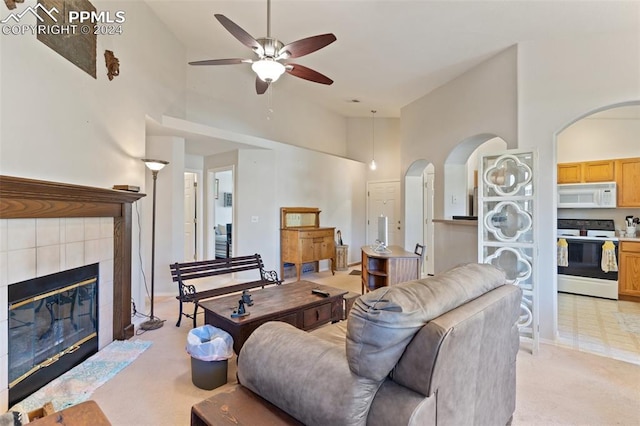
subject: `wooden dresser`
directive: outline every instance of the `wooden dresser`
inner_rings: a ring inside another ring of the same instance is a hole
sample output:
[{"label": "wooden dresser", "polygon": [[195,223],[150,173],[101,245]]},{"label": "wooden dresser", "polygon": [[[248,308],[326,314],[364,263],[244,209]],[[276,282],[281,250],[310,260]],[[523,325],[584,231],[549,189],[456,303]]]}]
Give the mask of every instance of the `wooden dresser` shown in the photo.
[{"label": "wooden dresser", "polygon": [[303,263],[315,262],[326,259],[330,260],[331,270],[335,275],[335,267],[336,253],[334,236],[335,232],[335,227],[319,227],[319,220],[320,210],[316,208],[302,207],[282,207],[281,212],[281,277],[284,277],[284,263],[295,263],[297,278],[299,282]]}]

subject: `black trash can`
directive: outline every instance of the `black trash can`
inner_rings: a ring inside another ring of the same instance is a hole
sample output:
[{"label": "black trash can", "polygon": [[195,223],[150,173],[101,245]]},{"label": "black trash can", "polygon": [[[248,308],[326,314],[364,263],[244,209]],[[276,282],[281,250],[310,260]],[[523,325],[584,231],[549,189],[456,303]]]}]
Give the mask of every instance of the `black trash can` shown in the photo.
[{"label": "black trash can", "polygon": [[188,335],[186,348],[191,357],[192,382],[196,387],[206,390],[211,390],[227,383],[227,375],[228,359],[232,357],[233,353],[233,338],[225,331],[210,325],[206,325],[191,330]]},{"label": "black trash can", "polygon": [[200,360],[192,356],[191,361],[192,381],[194,385],[201,389],[208,390],[212,390],[227,383],[227,376],[228,360],[212,361],[206,361]]}]

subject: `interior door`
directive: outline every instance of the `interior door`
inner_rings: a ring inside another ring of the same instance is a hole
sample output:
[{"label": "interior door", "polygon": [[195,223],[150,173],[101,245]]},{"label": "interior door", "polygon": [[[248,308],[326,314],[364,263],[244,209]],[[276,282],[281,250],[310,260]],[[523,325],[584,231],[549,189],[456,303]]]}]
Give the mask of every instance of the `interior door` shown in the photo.
[{"label": "interior door", "polygon": [[434,217],[435,180],[434,166],[430,163],[423,174],[424,184],[424,220],[425,224],[424,229],[424,237],[426,253],[425,259],[423,263],[423,273],[427,275],[434,275],[435,271],[434,260],[435,256],[434,243],[434,225],[433,221]]},{"label": "interior door", "polygon": [[519,286],[523,291],[519,326],[521,341],[530,341],[532,353],[536,353],[538,348],[538,322],[537,271],[537,250],[535,236],[536,225],[535,220],[536,193],[535,182],[537,158],[536,152],[509,150],[495,155],[482,155],[480,159],[478,238],[478,259],[480,263],[490,263],[505,271],[508,280],[511,284]]},{"label": "interior door", "polygon": [[378,230],[378,217],[383,216],[388,216],[388,233],[389,241],[387,245],[400,245],[402,228],[400,208],[400,180],[395,181],[371,182],[367,184],[367,245],[375,244]]},{"label": "interior door", "polygon": [[197,189],[196,173],[186,172],[184,174],[184,260],[186,261],[197,260],[197,206]]}]

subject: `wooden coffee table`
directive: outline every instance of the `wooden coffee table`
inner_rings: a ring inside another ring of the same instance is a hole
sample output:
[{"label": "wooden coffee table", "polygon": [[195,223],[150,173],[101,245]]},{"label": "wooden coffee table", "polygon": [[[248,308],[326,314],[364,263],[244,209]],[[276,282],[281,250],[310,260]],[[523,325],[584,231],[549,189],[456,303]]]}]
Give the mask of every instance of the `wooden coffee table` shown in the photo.
[{"label": "wooden coffee table", "polygon": [[[268,321],[280,321],[288,323],[302,330],[309,330],[330,322],[335,322],[344,319],[344,301],[343,297],[348,291],[318,284],[307,281],[299,281],[250,292],[254,306],[245,306],[248,316],[236,318],[230,316],[237,307],[241,294],[231,295],[199,302],[200,306],[204,309],[205,323],[226,331],[234,338],[234,349],[237,355],[245,341],[256,328]],[[320,289],[329,293],[329,297],[323,297],[312,293],[312,289]]]}]

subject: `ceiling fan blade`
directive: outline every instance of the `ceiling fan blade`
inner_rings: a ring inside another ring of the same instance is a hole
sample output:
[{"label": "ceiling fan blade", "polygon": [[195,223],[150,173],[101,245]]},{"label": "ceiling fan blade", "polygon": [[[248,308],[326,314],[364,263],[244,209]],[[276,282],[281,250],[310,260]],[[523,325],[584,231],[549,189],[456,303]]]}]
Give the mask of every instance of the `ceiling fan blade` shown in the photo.
[{"label": "ceiling fan blade", "polygon": [[269,87],[269,83],[262,80],[258,77],[256,75],[256,82],[255,84],[256,88],[256,92],[259,96],[260,95],[265,93]]},{"label": "ceiling fan blade", "polygon": [[217,59],[189,62],[189,65],[231,65],[244,63],[248,63],[252,62],[251,60],[236,58],[232,58],[228,59]]},{"label": "ceiling fan blade", "polygon": [[286,72],[297,77],[314,82],[329,85],[333,84],[333,80],[316,71],[298,64],[286,64]]},{"label": "ceiling fan blade", "polygon": [[263,56],[263,48],[254,37],[253,37],[243,29],[225,16],[221,14],[215,14],[216,19],[237,39],[246,46],[254,50],[259,56]]},{"label": "ceiling fan blade", "polygon": [[301,39],[290,43],[284,46],[280,49],[279,54],[284,58],[297,58],[309,54],[322,48],[336,41],[336,38],[334,34],[328,33],[329,34],[324,34]]}]

